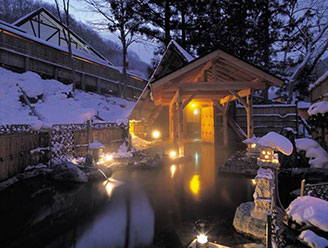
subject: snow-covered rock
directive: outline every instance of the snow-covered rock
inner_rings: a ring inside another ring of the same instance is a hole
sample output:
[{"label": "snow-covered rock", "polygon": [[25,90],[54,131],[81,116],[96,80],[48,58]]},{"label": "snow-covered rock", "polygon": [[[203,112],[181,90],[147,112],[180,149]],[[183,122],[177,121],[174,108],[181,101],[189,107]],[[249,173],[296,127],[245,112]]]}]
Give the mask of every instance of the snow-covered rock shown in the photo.
[{"label": "snow-covered rock", "polygon": [[328,201],[313,197],[309,196],[302,196],[304,197],[299,197],[293,201],[291,203],[287,209],[286,208],[286,213],[290,219],[301,225],[308,227],[314,227],[328,233]]},{"label": "snow-covered rock", "polygon": [[283,136],[275,132],[269,132],[264,136],[258,139],[257,142],[258,145],[266,147],[271,147],[271,148],[279,151],[284,154],[288,156],[292,154],[293,150],[293,146],[290,140]]},{"label": "snow-covered rock", "polygon": [[297,150],[298,151],[302,151],[303,149],[306,153],[306,158],[310,158],[309,163],[310,164],[312,168],[328,168],[328,153],[315,141],[311,139],[306,138],[302,138],[300,139],[296,139],[295,142]]},{"label": "snow-covered rock", "polygon": [[56,166],[53,170],[51,176],[52,174],[52,178],[57,181],[66,181],[75,182],[84,183],[88,181],[88,179],[85,173],[81,170],[74,164],[69,162],[67,162]]},{"label": "snow-covered rock", "polygon": [[312,248],[324,248],[328,247],[328,240],[324,238],[317,235],[317,234],[310,230],[304,230],[306,231],[302,231],[298,238],[301,242],[307,245]]},{"label": "snow-covered rock", "polygon": [[105,148],[105,146],[100,142],[96,140],[96,141],[93,142],[89,144],[89,149],[93,150],[97,150],[103,148]]},{"label": "snow-covered rock", "polygon": [[113,157],[116,158],[129,158],[133,156],[132,152],[130,151],[128,151],[128,147],[126,143],[125,142],[121,144],[117,152],[116,153],[112,153]]},{"label": "snow-covered rock", "polygon": [[308,110],[308,113],[311,117],[311,115],[315,115],[320,113],[323,114],[327,112],[328,112],[328,101],[320,101],[322,102],[317,102],[311,105]]}]

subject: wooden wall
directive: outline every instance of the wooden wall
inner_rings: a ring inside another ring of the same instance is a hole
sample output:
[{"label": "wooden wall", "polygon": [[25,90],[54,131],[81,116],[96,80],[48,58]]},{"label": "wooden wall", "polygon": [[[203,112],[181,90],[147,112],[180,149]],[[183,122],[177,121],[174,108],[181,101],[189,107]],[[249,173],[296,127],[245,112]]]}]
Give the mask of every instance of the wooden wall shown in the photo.
[{"label": "wooden wall", "polygon": [[[279,132],[284,128],[289,127],[293,128],[296,132],[297,122],[296,105],[291,105],[283,104],[279,105],[278,104],[274,105],[253,105],[254,134],[257,136],[262,136],[271,131]],[[242,129],[246,132],[247,127],[246,116],[246,112],[244,107],[238,106],[236,110],[235,118],[236,116],[236,121]]]},{"label": "wooden wall", "polygon": [[328,77],[327,79],[323,81],[312,89],[311,92],[311,97],[312,103],[314,103],[318,101],[322,101],[324,100],[328,101]]},{"label": "wooden wall", "polygon": [[[72,83],[72,77],[70,61],[68,54],[53,47],[16,35],[12,35],[7,32],[0,32],[0,65],[19,72],[30,71],[36,72],[44,78],[54,78],[65,83]],[[117,69],[87,60],[74,55],[74,65],[76,69],[76,77],[77,87],[81,89],[101,93],[105,93],[117,95],[119,87],[118,83],[123,81],[122,74]],[[126,90],[128,98],[137,99],[146,85],[146,80],[140,81],[128,76],[127,83],[127,88]]]}]

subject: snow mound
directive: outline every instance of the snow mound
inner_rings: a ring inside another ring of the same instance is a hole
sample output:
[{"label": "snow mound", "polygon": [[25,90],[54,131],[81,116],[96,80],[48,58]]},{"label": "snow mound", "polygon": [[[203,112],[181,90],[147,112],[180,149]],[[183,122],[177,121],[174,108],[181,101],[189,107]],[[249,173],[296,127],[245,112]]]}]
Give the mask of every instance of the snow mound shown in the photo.
[{"label": "snow mound", "polygon": [[315,141],[311,139],[306,138],[302,138],[300,139],[296,139],[295,142],[297,150],[298,151],[304,150],[306,153],[306,158],[310,158],[309,163],[313,168],[328,168],[328,153]]},{"label": "snow mound", "polygon": [[302,231],[298,238],[301,242],[307,245],[312,248],[323,248],[328,247],[328,240],[324,238],[319,236],[312,231],[310,230],[304,230],[306,231]]},{"label": "snow mound", "polygon": [[266,147],[270,147],[273,149],[275,149],[288,156],[292,154],[293,150],[293,146],[289,139],[275,132],[269,132],[264,136],[258,139],[257,144],[260,144],[258,145]]},{"label": "snow mound", "polygon": [[96,150],[101,148],[105,148],[105,147],[102,143],[98,141],[95,141],[89,144],[89,149]]},{"label": "snow mound", "polygon": [[[33,124],[34,129],[38,130],[43,127],[55,124],[84,123],[89,120],[100,121],[99,118],[107,122],[113,122],[128,123],[127,117],[135,105],[135,102],[115,97],[107,96],[76,90],[74,94],[71,91],[71,85],[66,85],[56,80],[47,80],[43,79],[37,74],[32,72],[28,72],[21,74],[10,71],[0,67],[0,125],[11,124]],[[33,115],[28,105],[23,102],[21,88],[29,98],[34,100],[33,106],[41,119]]]},{"label": "snow mound", "polygon": [[315,227],[325,232],[328,232],[328,201],[313,197],[309,196],[302,196],[304,197],[299,197],[293,201],[291,203],[287,209],[286,208],[286,213],[292,220],[301,225],[305,225],[309,227]]},{"label": "snow mound", "polygon": [[254,136],[251,138],[250,138],[243,140],[244,145],[245,144],[247,144],[258,143],[256,142],[260,139]]},{"label": "snow mound", "polygon": [[128,147],[125,142],[121,144],[117,152],[112,154],[114,158],[129,158],[133,156],[133,155],[131,151],[128,151]]},{"label": "snow mound", "polygon": [[315,115],[320,113],[323,114],[328,112],[328,101],[320,101],[322,102],[317,102],[311,105],[308,110],[308,113],[310,116]]}]

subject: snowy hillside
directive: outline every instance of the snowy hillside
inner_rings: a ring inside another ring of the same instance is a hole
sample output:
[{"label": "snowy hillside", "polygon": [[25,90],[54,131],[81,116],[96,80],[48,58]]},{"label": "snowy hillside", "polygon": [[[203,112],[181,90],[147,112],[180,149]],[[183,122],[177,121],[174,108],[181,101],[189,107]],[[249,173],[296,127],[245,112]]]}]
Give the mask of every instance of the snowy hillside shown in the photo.
[{"label": "snowy hillside", "polygon": [[69,93],[71,90],[71,85],[65,85],[55,80],[42,80],[38,74],[32,72],[28,72],[21,74],[12,72],[0,67],[0,125],[7,124],[31,124],[40,123],[39,117],[34,116],[30,108],[23,99],[22,89],[27,94],[42,122],[46,124],[82,123],[90,119],[95,121],[99,121],[95,116],[98,112],[100,118],[107,122],[127,122],[127,117],[134,106],[135,102],[129,101],[119,98],[100,95],[93,93],[88,93],[78,90],[76,90],[73,96]]}]

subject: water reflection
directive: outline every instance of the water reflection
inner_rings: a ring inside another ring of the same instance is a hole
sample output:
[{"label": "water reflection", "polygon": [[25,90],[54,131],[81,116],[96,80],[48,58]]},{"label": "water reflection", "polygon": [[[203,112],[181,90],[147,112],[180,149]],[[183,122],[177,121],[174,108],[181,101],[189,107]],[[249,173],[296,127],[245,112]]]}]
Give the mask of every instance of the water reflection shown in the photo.
[{"label": "water reflection", "polygon": [[170,166],[171,179],[172,178],[173,178],[175,174],[177,168],[176,165],[174,165],[174,164]]},{"label": "water reflection", "polygon": [[200,182],[199,175],[195,174],[197,175],[193,175],[192,179],[190,181],[190,189],[192,193],[196,196],[200,195],[199,194],[200,188]]}]

